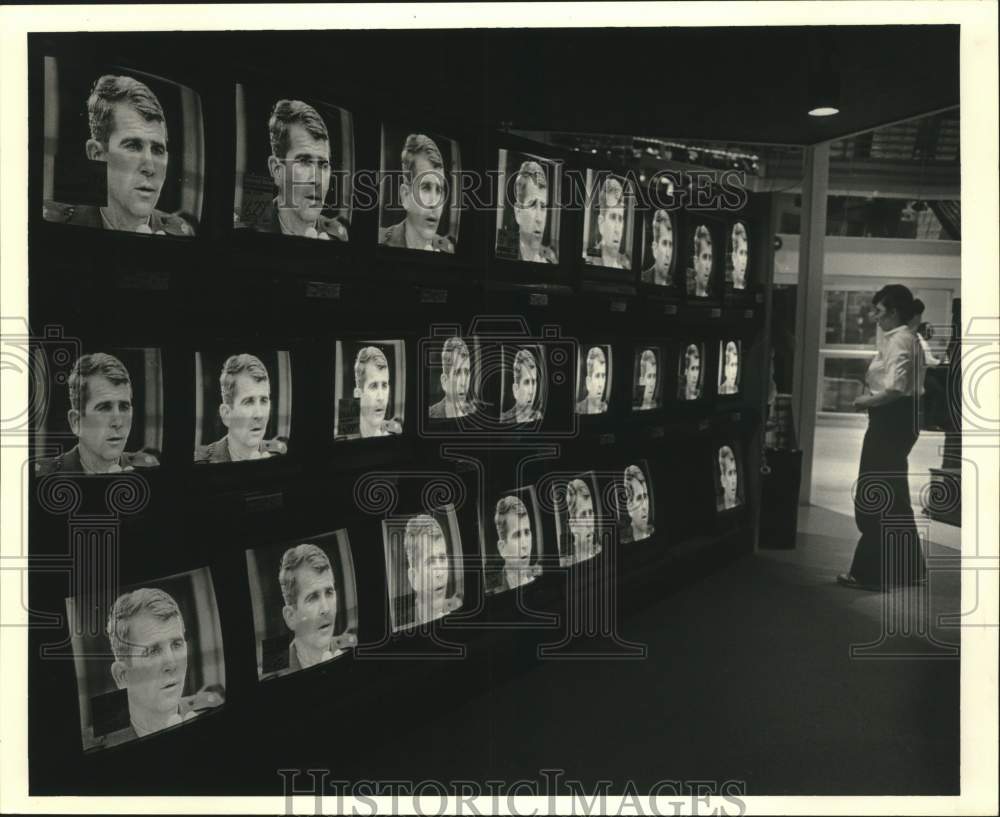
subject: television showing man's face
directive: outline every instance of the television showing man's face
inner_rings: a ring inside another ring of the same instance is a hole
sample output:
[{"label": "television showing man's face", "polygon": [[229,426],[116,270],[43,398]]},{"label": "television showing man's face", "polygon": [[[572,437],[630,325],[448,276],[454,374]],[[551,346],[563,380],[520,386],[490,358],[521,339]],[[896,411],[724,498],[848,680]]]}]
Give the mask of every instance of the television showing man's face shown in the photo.
[{"label": "television showing man's face", "polygon": [[536,263],[558,264],[560,164],[549,159],[501,149],[499,153],[500,187],[504,197],[497,213],[495,252],[498,258]]},{"label": "television showing man's face", "polygon": [[735,222],[732,227],[729,239],[729,252],[727,278],[734,290],[746,290],[749,254],[749,239],[746,225],[742,222]]},{"label": "television showing man's face", "polygon": [[689,293],[697,298],[706,298],[711,296],[712,279],[714,259],[714,252],[712,234],[707,225],[701,224],[695,228],[693,239],[692,258],[692,272],[689,282]]},{"label": "television showing man's face", "polygon": [[557,503],[565,509],[565,527],[561,526],[557,529],[560,533],[559,551],[560,555],[560,565],[565,566],[589,559],[600,553],[602,548],[598,535],[597,516],[598,505],[597,486],[592,473],[575,477],[556,485]]},{"label": "television showing man's face", "polygon": [[336,341],[334,434],[336,439],[377,438],[402,434],[405,393],[405,352],[402,340],[379,340],[375,341]]},{"label": "television showing man's face", "polygon": [[734,395],[740,392],[741,341],[737,340],[728,341],[720,341],[719,350],[719,372],[718,395]]},{"label": "television showing man's face", "polygon": [[509,406],[501,412],[500,423],[520,423],[537,422],[542,419],[544,408],[544,394],[541,376],[542,354],[540,347],[503,347],[502,354],[506,365],[503,371],[501,390],[504,394],[502,405]]},{"label": "television showing man's face", "polygon": [[659,350],[655,348],[636,349],[636,376],[633,406],[634,410],[641,411],[646,411],[659,408],[661,404],[659,384],[660,361]]},{"label": "television showing man's face", "polygon": [[637,464],[627,466],[624,472],[622,485],[626,511],[622,533],[622,541],[627,542],[641,541],[650,537],[654,532],[652,516],[648,470]]},{"label": "television showing man's face", "polygon": [[67,611],[73,627],[72,642],[76,660],[84,751],[106,748],[175,727],[225,703],[224,660],[214,592],[207,568],[121,589],[106,611],[105,633],[98,635],[82,624],[93,615],[94,598],[78,597],[67,599]]},{"label": "television showing man's face", "polygon": [[578,349],[577,384],[577,396],[576,413],[590,415],[603,414],[608,411],[608,386],[610,379],[611,346],[592,346],[580,345]]},{"label": "television showing man's face", "polygon": [[702,395],[703,375],[704,344],[698,343],[689,343],[681,348],[681,353],[679,357],[678,399],[687,401],[700,399]]},{"label": "television showing man's face", "polygon": [[533,581],[540,572],[538,561],[540,544],[537,540],[536,508],[533,489],[531,487],[504,494],[492,505],[492,516],[484,526],[483,553],[487,566],[486,593],[493,594],[517,588]]},{"label": "television showing man's face", "polygon": [[647,250],[646,258],[641,277],[643,282],[658,286],[669,287],[674,285],[674,276],[673,272],[675,233],[673,215],[667,210],[661,209],[653,212],[646,220]]},{"label": "television showing man's face", "polygon": [[57,57],[46,57],[43,61],[47,136],[43,180],[43,215],[46,220],[101,229],[160,235],[193,236],[201,216],[203,141],[200,98],[193,90],[158,76],[103,65],[94,75]]},{"label": "television showing man's face", "polygon": [[587,177],[589,201],[585,216],[583,257],[587,264],[613,269],[631,270],[630,255],[633,224],[634,195],[629,181],[613,174],[588,170]]},{"label": "television showing man's face", "polygon": [[[433,420],[456,419],[476,413],[478,409],[477,403],[470,390],[473,380],[473,365],[472,354],[468,343],[460,337],[454,336],[443,342],[438,360],[440,365],[437,383],[431,382],[430,395],[442,394],[440,398],[428,406],[428,417]],[[432,365],[428,368],[433,382],[433,373],[438,369]]]},{"label": "television showing man's face", "polygon": [[732,509],[742,505],[742,492],[740,484],[740,468],[738,460],[738,449],[731,445],[721,445],[717,451],[717,509],[720,511]]}]

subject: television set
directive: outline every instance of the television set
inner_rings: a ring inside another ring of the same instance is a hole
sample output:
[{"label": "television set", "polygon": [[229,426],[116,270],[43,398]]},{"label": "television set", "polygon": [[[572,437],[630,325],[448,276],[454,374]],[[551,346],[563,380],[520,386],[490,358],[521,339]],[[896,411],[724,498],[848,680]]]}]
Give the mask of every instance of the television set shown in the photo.
[{"label": "television set", "polygon": [[42,217],[45,221],[95,229],[187,238],[197,235],[202,220],[206,154],[201,95],[194,89],[163,75],[160,68],[123,64],[112,58],[92,60],[49,55],[43,57]]},{"label": "television set", "polygon": [[404,340],[367,340],[345,339],[335,341],[334,405],[335,409],[333,435],[336,441],[398,436],[402,434],[405,416],[406,386],[406,365],[405,344]]},{"label": "television set", "polygon": [[742,341],[738,339],[724,339],[719,341],[717,394],[721,397],[739,395],[741,391],[742,375]]},{"label": "television set", "polygon": [[642,235],[639,254],[641,259],[639,281],[648,286],[658,295],[664,297],[673,297],[680,293],[687,285],[680,273],[684,265],[680,250],[683,245],[679,222],[676,210],[664,208],[651,208],[644,211],[641,221]]},{"label": "television set", "polygon": [[742,448],[736,440],[728,439],[717,443],[712,447],[715,478],[716,509],[719,514],[727,514],[742,508],[745,502]]},{"label": "television set", "polygon": [[221,625],[210,569],[200,569],[158,578],[104,592],[65,599],[77,682],[83,751],[89,753],[142,739],[194,723],[226,703],[226,675]]},{"label": "television set", "polygon": [[619,542],[629,543],[647,540],[655,534],[655,506],[652,479],[648,463],[644,460],[636,460],[628,464],[624,469],[620,478],[619,489],[616,493],[619,531]]},{"label": "television set", "polygon": [[560,244],[562,161],[548,158],[536,154],[500,148],[498,152],[498,186],[499,198],[496,217],[494,250],[496,258],[535,264],[558,265]]},{"label": "television set", "polygon": [[531,424],[537,428],[543,420],[547,404],[548,388],[546,348],[542,343],[505,343],[501,345],[500,408],[499,420],[502,427],[512,427]]},{"label": "television set", "polygon": [[265,349],[234,345],[224,349],[216,347],[195,352],[195,408],[194,463],[200,465],[258,461],[282,457],[291,450],[292,376],[291,353],[286,350]]},{"label": "television set", "polygon": [[449,504],[429,511],[389,517],[382,522],[387,587],[391,626],[394,633],[426,626],[461,608],[464,596],[463,553],[458,519],[453,505]]},{"label": "television set", "polygon": [[725,286],[727,293],[743,293],[749,288],[753,272],[750,266],[751,255],[749,222],[744,219],[736,219],[727,226],[727,243],[725,275]]},{"label": "television set", "polygon": [[433,424],[453,423],[459,430],[466,427],[479,429],[483,406],[482,360],[480,344],[476,337],[466,337],[456,334],[421,345],[428,357],[423,360],[425,391],[423,402],[426,420]]},{"label": "television set", "polygon": [[560,566],[565,567],[594,558],[602,552],[605,538],[605,505],[597,475],[592,471],[569,475],[561,475],[545,482],[551,492],[550,500],[556,516],[556,535]]},{"label": "television set", "polygon": [[533,485],[518,489],[502,491],[489,498],[481,509],[480,532],[480,544],[485,574],[485,595],[495,595],[530,584],[542,573],[543,531],[538,503]]},{"label": "television set", "polygon": [[635,230],[635,192],[633,182],[627,176],[606,170],[586,169],[586,198],[583,223],[582,256],[589,273],[594,271],[612,274],[600,276],[618,278],[630,282],[634,281],[633,264],[633,242]]},{"label": "television set", "polygon": [[684,402],[696,401],[704,398],[704,388],[705,370],[707,362],[705,342],[699,340],[689,340],[680,344],[678,348],[677,377],[677,400]]},{"label": "television set", "polygon": [[34,472],[40,476],[52,473],[71,474],[107,474],[156,468],[161,464],[164,434],[164,393],[161,350],[149,347],[121,347],[99,344],[83,346],[79,341],[67,339],[54,345],[43,343],[33,349],[34,371],[42,398],[38,404],[44,411],[39,415],[34,438],[35,455]]},{"label": "television set", "polygon": [[645,412],[658,410],[663,407],[664,382],[667,375],[665,363],[666,357],[663,347],[658,344],[639,344],[634,347],[633,368],[632,412]]},{"label": "television set", "polygon": [[347,529],[334,531],[246,551],[247,571],[255,634],[258,680],[275,678],[325,664],[348,653],[358,643],[358,605],[357,586]]},{"label": "television set", "polygon": [[602,415],[607,414],[612,393],[612,381],[613,367],[612,348],[610,344],[593,344],[582,343],[577,346],[576,369],[576,394],[575,413],[579,415]]},{"label": "television set", "polygon": [[426,251],[454,255],[459,247],[462,209],[462,157],[459,143],[452,138],[426,130],[417,125],[383,123],[381,130],[378,246],[395,251]]},{"label": "television set", "polygon": [[724,224],[716,217],[697,211],[687,211],[685,220],[686,226],[684,240],[686,245],[681,257],[685,265],[685,286],[688,303],[699,303],[714,304],[720,302],[722,289],[721,284],[725,243],[725,233]]},{"label": "television set", "polygon": [[350,111],[314,97],[298,88],[239,82],[235,84],[235,146],[234,229],[288,237],[310,238],[342,243],[350,240],[355,156],[353,116]]}]

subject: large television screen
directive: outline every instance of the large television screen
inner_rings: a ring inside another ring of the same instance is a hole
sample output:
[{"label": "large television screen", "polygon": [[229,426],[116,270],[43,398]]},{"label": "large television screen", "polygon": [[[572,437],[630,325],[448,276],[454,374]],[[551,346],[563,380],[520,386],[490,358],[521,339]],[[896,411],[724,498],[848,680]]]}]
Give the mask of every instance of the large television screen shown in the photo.
[{"label": "large television screen", "polygon": [[678,388],[677,399],[683,401],[692,401],[702,399],[704,391],[705,345],[702,341],[691,341],[679,346],[678,363]]},{"label": "large television screen", "polygon": [[729,227],[728,234],[725,280],[727,289],[739,292],[747,289],[750,274],[749,263],[749,230],[745,221],[736,221]]},{"label": "large television screen", "polygon": [[257,657],[258,678],[262,680],[282,676],[323,664],[343,655],[357,644],[358,622],[357,588],[347,530],[340,530],[278,545],[246,550],[246,556],[250,596],[252,605]]},{"label": "large television screen", "polygon": [[623,543],[638,542],[649,538],[655,533],[654,518],[653,486],[648,464],[644,459],[629,464],[624,470],[616,496],[618,501],[619,541]]},{"label": "large television screen", "polygon": [[610,269],[632,270],[631,256],[634,227],[635,195],[631,180],[607,171],[597,171],[588,169],[586,174],[587,204],[584,214],[583,246],[582,253],[585,264]]},{"label": "large television screen", "polygon": [[528,486],[517,490],[504,491],[487,501],[481,522],[480,544],[485,572],[485,591],[487,595],[494,595],[532,583],[542,573],[540,561],[543,550],[541,518],[533,487]]},{"label": "large television screen", "polygon": [[717,393],[721,396],[739,395],[741,389],[742,367],[742,344],[740,339],[719,340],[718,369],[718,384]]},{"label": "large television screen", "polygon": [[205,145],[201,99],[196,91],[164,76],[109,62],[82,65],[60,57],[46,56],[43,61],[44,138],[42,183],[43,216],[46,221],[94,228],[152,235],[195,236],[202,218]]},{"label": "large television screen", "polygon": [[35,473],[98,474],[152,468],[160,465],[164,431],[164,400],[160,350],[155,348],[130,348],[108,347],[78,355],[80,347],[74,345],[74,353],[67,348],[46,349],[43,345],[35,350],[34,358],[44,399],[40,404],[45,408],[35,439]]},{"label": "large television screen", "polygon": [[559,264],[558,256],[561,212],[560,208],[561,162],[535,155],[501,148],[498,157],[500,204],[497,210],[495,252],[498,259],[547,264]]},{"label": "large television screen", "polygon": [[235,157],[234,228],[250,228],[261,233],[347,242],[351,223],[354,162],[353,117],[347,110],[286,89],[284,93],[238,82],[235,87]]},{"label": "large television screen", "polygon": [[715,477],[716,509],[721,513],[741,508],[745,502],[743,473],[742,450],[738,442],[732,440],[728,440],[718,444],[713,448]]},{"label": "large television screen", "polygon": [[501,376],[500,423],[514,425],[519,424],[540,423],[544,416],[547,399],[547,385],[545,347],[540,344],[504,344],[501,348]]},{"label": "large television screen", "polygon": [[720,244],[720,238],[718,226],[715,221],[703,217],[696,213],[691,213],[688,219],[687,249],[684,257],[687,263],[686,278],[686,289],[688,298],[694,302],[713,299],[719,297],[719,273],[723,248]]},{"label": "large television screen", "polygon": [[289,351],[282,350],[239,350],[231,349],[209,349],[195,352],[195,417],[194,462],[198,464],[215,464],[266,459],[287,454],[290,445],[292,400],[292,371]]},{"label": "large television screen", "polygon": [[608,411],[612,385],[612,347],[608,344],[599,345],[579,344],[577,348],[576,387],[575,413],[582,415],[595,415],[604,414]]},{"label": "large television screen", "polygon": [[224,704],[226,695],[225,661],[218,607],[208,567],[116,589],[112,595],[76,596],[66,599],[78,692],[83,751],[89,752],[109,748],[187,724]]},{"label": "large television screen", "polygon": [[473,337],[465,338],[455,335],[433,344],[429,360],[425,361],[427,418],[432,421],[456,420],[479,413],[482,390],[482,373],[479,342]]},{"label": "large television screen", "polygon": [[337,340],[335,346],[335,371],[334,394],[335,400],[334,437],[337,441],[392,436],[402,433],[405,413],[406,377],[404,340]]},{"label": "large television screen", "polygon": [[662,407],[662,388],[665,372],[663,364],[664,358],[662,347],[655,345],[641,345],[635,347],[633,369],[633,390],[632,405],[633,411],[651,411]]},{"label": "large television screen", "polygon": [[550,481],[552,505],[555,509],[557,542],[560,566],[568,566],[591,559],[602,552],[604,505],[602,501],[600,485],[594,472],[587,472]]},{"label": "large television screen", "polygon": [[378,243],[387,247],[454,254],[459,243],[461,210],[461,155],[459,142],[445,136],[403,126],[383,124],[381,134],[379,221]]},{"label": "large television screen", "polygon": [[642,222],[642,260],[640,280],[644,283],[660,287],[674,289],[677,283],[675,248],[679,246],[679,237],[675,212],[665,209],[657,209],[646,212]]},{"label": "large television screen", "polygon": [[383,520],[383,540],[390,611],[390,620],[393,633],[431,623],[462,607],[464,594],[464,580],[462,550],[459,526],[454,507],[450,504],[431,511],[393,517]]}]

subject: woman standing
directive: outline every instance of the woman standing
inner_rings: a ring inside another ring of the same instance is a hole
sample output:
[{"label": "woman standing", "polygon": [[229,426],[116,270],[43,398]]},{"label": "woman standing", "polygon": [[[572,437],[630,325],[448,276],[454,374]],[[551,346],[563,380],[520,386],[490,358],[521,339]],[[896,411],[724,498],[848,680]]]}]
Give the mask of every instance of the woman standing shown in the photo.
[{"label": "woman standing", "polygon": [[895,284],[883,287],[873,298],[876,320],[881,331],[877,340],[877,353],[866,374],[868,392],[855,400],[855,407],[868,410],[869,424],[864,440],[854,500],[856,524],[861,534],[849,573],[838,576],[838,582],[849,587],[870,590],[883,590],[894,585],[919,584],[926,582],[926,567],[911,506],[908,477],[908,456],[919,435],[917,403],[923,390],[923,353],[913,333],[907,325],[916,310],[913,295],[907,287]]}]

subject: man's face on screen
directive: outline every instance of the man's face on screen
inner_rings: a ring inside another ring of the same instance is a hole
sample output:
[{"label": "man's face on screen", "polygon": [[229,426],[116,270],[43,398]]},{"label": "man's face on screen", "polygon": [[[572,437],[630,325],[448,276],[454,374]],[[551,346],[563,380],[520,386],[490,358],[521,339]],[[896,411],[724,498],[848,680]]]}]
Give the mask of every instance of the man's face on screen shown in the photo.
[{"label": "man's face on screen", "polygon": [[606,383],[606,365],[601,359],[596,359],[592,362],[591,371],[586,378],[586,383],[588,398],[592,401],[602,401]]},{"label": "man's face on screen", "polygon": [[575,548],[590,551],[593,546],[595,531],[595,517],[592,499],[589,491],[583,483],[576,483],[574,487],[577,495],[575,510],[570,515],[569,524]]},{"label": "man's face on screen", "polygon": [[700,239],[697,243],[697,252],[695,258],[695,280],[699,291],[703,291],[707,290],[712,270],[713,257],[712,246],[706,241]]},{"label": "man's face on screen", "polygon": [[386,366],[379,366],[371,360],[366,363],[364,382],[360,390],[360,407],[362,418],[368,425],[378,425],[385,419],[390,388],[389,371]]},{"label": "man's face on screen", "polygon": [[498,549],[505,562],[507,568],[526,567],[530,559],[532,551],[532,533],[528,514],[511,511],[505,516],[506,532],[506,538],[498,541]]},{"label": "man's face on screen", "polygon": [[147,612],[140,612],[129,621],[128,635],[130,658],[123,663],[122,684],[127,690],[130,711],[135,719],[138,712],[161,717],[176,713],[184,687],[187,664],[187,644],[180,615],[163,620]]},{"label": "man's face on screen", "polygon": [[747,241],[738,237],[733,240],[733,251],[732,255],[733,271],[733,279],[734,287],[742,289],[745,284],[746,273],[748,260],[748,250]]},{"label": "man's face on screen", "polygon": [[652,246],[655,269],[665,275],[668,271],[672,260],[673,248],[673,228],[669,221],[663,222],[656,232],[657,234]]},{"label": "man's face on screen", "polygon": [[329,141],[315,138],[300,124],[294,123],[288,126],[288,149],[285,155],[272,164],[272,174],[278,190],[278,208],[293,210],[299,219],[308,224],[315,223],[320,216],[329,187],[331,174]]},{"label": "man's face on screen", "polygon": [[686,384],[689,391],[697,391],[700,374],[700,355],[693,355],[689,360],[685,374]]},{"label": "man's face on screen", "polygon": [[649,515],[649,507],[648,494],[645,483],[635,479],[629,479],[627,483],[627,511],[630,517],[632,525],[642,531],[648,527]]},{"label": "man's face on screen", "polygon": [[542,240],[546,224],[547,208],[547,189],[539,188],[533,181],[529,180],[525,183],[523,199],[515,202],[514,215],[519,228],[520,240],[527,245],[533,247],[538,247]]},{"label": "man's face on screen", "polygon": [[83,412],[71,411],[69,415],[72,430],[78,437],[79,446],[88,454],[91,461],[99,461],[111,466],[117,463],[123,451],[131,429],[133,413],[131,386],[127,383],[116,385],[102,375],[92,375],[87,378],[87,397]]},{"label": "man's face on screen", "polygon": [[738,483],[738,477],[735,459],[731,457],[723,459],[721,474],[721,479],[725,500],[727,507],[735,506]]},{"label": "man's face on screen", "polygon": [[624,207],[620,200],[613,206],[609,206],[601,210],[598,216],[598,228],[601,236],[602,246],[605,250],[617,252],[620,246],[624,222]]},{"label": "man's face on screen", "polygon": [[445,377],[443,381],[443,389],[446,397],[449,401],[459,404],[465,401],[470,379],[470,361],[468,356],[459,355],[455,359],[450,372]]},{"label": "man's face on screen", "polygon": [[415,564],[411,564],[408,569],[408,577],[412,588],[418,599],[433,599],[442,600],[446,594],[449,576],[449,564],[446,540],[439,524],[435,521],[419,528],[415,534],[417,545],[414,549]]},{"label": "man's face on screen", "polygon": [[240,446],[249,450],[258,450],[265,434],[270,414],[270,393],[269,380],[257,380],[245,372],[236,375],[232,406],[223,405],[221,412],[222,421],[228,429],[228,435]]},{"label": "man's face on screen", "polygon": [[147,219],[156,207],[164,181],[168,158],[165,122],[147,119],[126,103],[117,103],[113,106],[112,127],[106,147],[93,139],[88,142],[88,157],[107,162],[108,207],[114,219],[122,219],[126,222]]},{"label": "man's face on screen", "polygon": [[302,565],[295,572],[297,591],[296,603],[286,608],[285,619],[297,642],[302,642],[313,650],[320,652],[330,649],[337,613],[337,597],[332,570],[328,569],[320,572],[308,565]]},{"label": "man's face on screen", "polygon": [[515,401],[518,407],[526,410],[532,406],[534,401],[537,385],[537,371],[534,366],[523,365],[519,371],[519,376],[517,380],[514,384],[513,391]]},{"label": "man's face on screen", "polygon": [[735,385],[738,377],[739,361],[739,355],[735,346],[731,343],[727,345],[725,357],[724,378],[726,382]]},{"label": "man's face on screen", "polygon": [[401,192],[402,203],[407,215],[407,220],[415,232],[423,239],[429,241],[437,234],[445,201],[445,179],[442,169],[433,167],[424,154],[418,154],[414,161],[412,181],[403,184]]},{"label": "man's face on screen", "polygon": [[654,399],[656,385],[657,371],[656,365],[648,363],[642,366],[641,384],[643,389],[643,403],[648,405],[652,403]]}]

